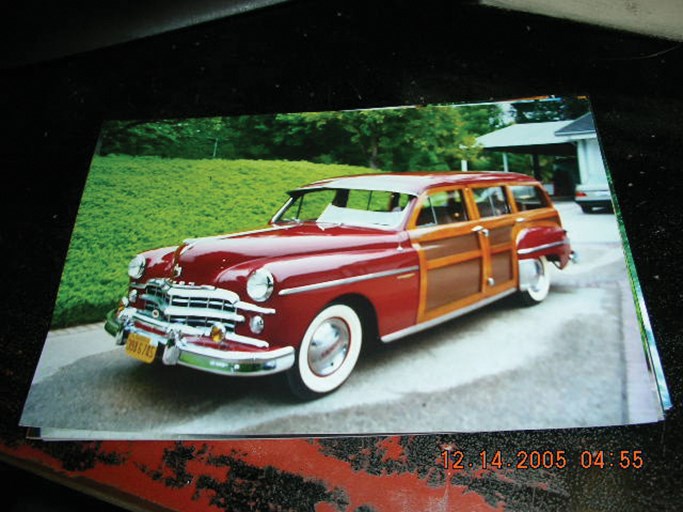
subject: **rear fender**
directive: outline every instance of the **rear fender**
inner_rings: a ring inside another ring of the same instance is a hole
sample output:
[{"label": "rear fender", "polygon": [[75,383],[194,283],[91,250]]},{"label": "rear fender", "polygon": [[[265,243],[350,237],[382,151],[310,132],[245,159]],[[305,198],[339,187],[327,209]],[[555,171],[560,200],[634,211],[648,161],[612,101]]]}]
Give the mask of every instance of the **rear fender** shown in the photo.
[{"label": "rear fender", "polygon": [[518,234],[517,241],[517,254],[518,260],[535,259],[544,256],[550,261],[555,262],[560,268],[564,268],[570,261],[572,252],[569,239],[566,232],[563,228],[556,226],[537,226],[524,229]]}]

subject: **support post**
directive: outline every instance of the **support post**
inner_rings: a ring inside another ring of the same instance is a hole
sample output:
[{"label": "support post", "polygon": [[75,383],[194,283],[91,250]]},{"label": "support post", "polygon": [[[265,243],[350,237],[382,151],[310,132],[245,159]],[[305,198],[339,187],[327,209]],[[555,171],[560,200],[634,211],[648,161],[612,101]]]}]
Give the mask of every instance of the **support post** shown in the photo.
[{"label": "support post", "polygon": [[534,179],[535,177],[538,181],[542,181],[541,176],[541,171],[539,158],[538,154],[533,153],[532,156],[533,167],[533,171]]}]

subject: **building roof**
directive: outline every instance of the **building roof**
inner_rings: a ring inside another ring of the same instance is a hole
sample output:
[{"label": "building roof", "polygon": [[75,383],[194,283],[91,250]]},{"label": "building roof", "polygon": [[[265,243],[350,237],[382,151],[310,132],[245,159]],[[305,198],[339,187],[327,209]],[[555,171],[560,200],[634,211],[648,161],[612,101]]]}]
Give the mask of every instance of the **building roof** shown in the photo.
[{"label": "building roof", "polygon": [[566,126],[560,129],[555,134],[562,137],[580,135],[585,135],[596,134],[593,115],[589,112],[578,118]]},{"label": "building roof", "polygon": [[461,172],[413,172],[372,174],[340,177],[323,180],[301,187],[296,190],[321,188],[340,189],[375,190],[382,190],[417,195],[428,189],[451,185],[467,185],[475,183],[498,182],[533,182],[535,178],[522,174],[507,172],[494,172],[490,171],[480,172],[469,171]]},{"label": "building roof", "polygon": [[570,155],[575,153],[575,148],[569,143],[565,137],[560,136],[556,133],[574,122],[570,121],[558,121],[535,123],[515,124],[490,133],[477,138],[477,142],[485,149],[517,153],[532,153],[558,155]]}]

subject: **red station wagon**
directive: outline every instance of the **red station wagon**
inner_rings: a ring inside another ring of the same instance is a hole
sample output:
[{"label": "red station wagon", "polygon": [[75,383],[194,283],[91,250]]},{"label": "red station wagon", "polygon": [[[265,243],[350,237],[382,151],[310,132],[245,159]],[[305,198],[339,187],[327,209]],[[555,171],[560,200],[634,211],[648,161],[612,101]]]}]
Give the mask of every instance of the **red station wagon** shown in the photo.
[{"label": "red station wagon", "polygon": [[338,389],[352,373],[363,344],[377,340],[388,343],[456,317],[515,293],[524,305],[540,303],[550,291],[549,262],[564,269],[573,255],[558,213],[540,183],[523,174],[488,172],[375,174],[322,180],[294,190],[266,229],[184,241],[180,246],[157,249],[137,255],[129,264],[130,291],[108,316],[106,328],[129,355],[150,364],[158,358],[168,365],[182,365],[223,375],[254,376],[283,372],[294,395],[310,400]]}]

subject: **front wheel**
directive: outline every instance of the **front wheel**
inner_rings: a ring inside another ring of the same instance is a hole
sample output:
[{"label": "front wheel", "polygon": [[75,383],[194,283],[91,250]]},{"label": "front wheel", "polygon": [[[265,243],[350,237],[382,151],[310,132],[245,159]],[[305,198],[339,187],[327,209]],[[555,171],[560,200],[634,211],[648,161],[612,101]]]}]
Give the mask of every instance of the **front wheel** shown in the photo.
[{"label": "front wheel", "polygon": [[527,260],[522,263],[526,266],[523,273],[520,262],[520,276],[524,275],[526,282],[526,289],[519,291],[519,298],[523,305],[530,306],[535,305],[541,302],[548,296],[550,286],[549,266],[546,257],[542,257],[532,260]]},{"label": "front wheel", "polygon": [[295,364],[287,373],[288,384],[293,393],[300,398],[308,400],[321,397],[339,388],[351,374],[357,362],[361,349],[363,334],[362,325],[358,315],[352,307],[342,304],[334,304],[326,308],[315,317],[309,326],[298,350]]}]

